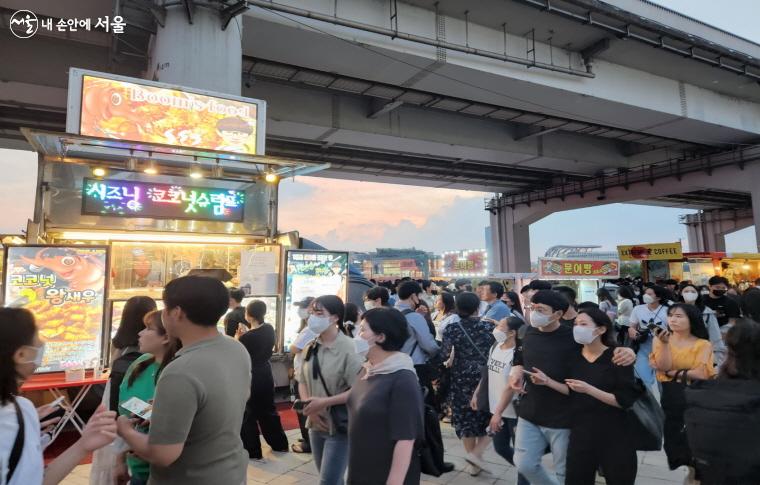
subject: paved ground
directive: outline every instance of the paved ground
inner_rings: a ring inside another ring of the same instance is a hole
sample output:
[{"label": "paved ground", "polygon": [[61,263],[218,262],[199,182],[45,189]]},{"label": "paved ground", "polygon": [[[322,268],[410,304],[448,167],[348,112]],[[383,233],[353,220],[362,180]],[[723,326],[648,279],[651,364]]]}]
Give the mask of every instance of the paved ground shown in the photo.
[{"label": "paved ground", "polygon": [[[422,485],[443,484],[457,485],[466,484],[513,485],[517,482],[515,470],[493,451],[492,446],[483,457],[490,465],[492,474],[484,473],[477,477],[472,477],[466,470],[466,464],[463,457],[465,453],[460,441],[456,439],[452,428],[444,424],[442,429],[448,459],[456,465],[456,470],[438,477],[423,476]],[[287,485],[292,484],[309,485],[318,483],[315,467],[311,461],[311,455],[265,451],[265,458],[261,461],[251,461],[248,471],[248,485],[267,483],[275,485]],[[669,471],[663,452],[640,453],[638,472],[637,485],[665,485],[682,484],[686,473],[685,468],[674,471]],[[61,484],[68,485],[89,485],[89,465],[81,465]],[[291,440],[296,440],[299,434],[297,429],[287,433]],[[603,479],[599,479],[597,483],[604,484]]]}]

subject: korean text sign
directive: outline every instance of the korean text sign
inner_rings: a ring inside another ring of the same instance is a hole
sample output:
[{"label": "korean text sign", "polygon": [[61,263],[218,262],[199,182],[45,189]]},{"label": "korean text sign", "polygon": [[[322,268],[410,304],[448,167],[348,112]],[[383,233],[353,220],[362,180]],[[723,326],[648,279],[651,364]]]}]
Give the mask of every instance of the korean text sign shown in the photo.
[{"label": "korean text sign", "polygon": [[45,344],[44,359],[37,372],[53,372],[81,366],[91,367],[101,358],[101,347],[107,255],[107,247],[79,246],[64,247],[54,246],[9,246],[7,250],[5,272],[5,305],[26,308],[34,314],[41,339]]},{"label": "korean text sign", "polygon": [[618,246],[618,252],[621,260],[674,260],[683,259],[682,246],[679,241],[674,243],[662,243],[652,244],[630,245],[624,245]]},{"label": "korean text sign", "polygon": [[83,74],[81,82],[81,110],[79,114],[79,133],[83,135],[194,148],[217,150],[249,155],[263,154],[262,147],[258,146],[259,117],[260,101],[243,98],[232,99],[158,86],[147,83],[105,78]]},{"label": "korean text sign", "polygon": [[443,271],[443,276],[484,276],[487,272],[487,252],[484,250],[467,250],[459,251],[447,252],[443,254],[443,260],[444,264]]},{"label": "korean text sign", "polygon": [[539,258],[539,277],[549,279],[561,279],[596,278],[605,279],[603,278],[615,279],[620,277],[620,264],[618,260],[592,260],[570,259]]},{"label": "korean text sign", "polygon": [[217,188],[148,183],[109,179],[103,180],[85,178],[83,182],[83,214],[128,217],[161,218],[221,221],[230,222],[239,222],[243,220],[245,197],[244,191]]}]

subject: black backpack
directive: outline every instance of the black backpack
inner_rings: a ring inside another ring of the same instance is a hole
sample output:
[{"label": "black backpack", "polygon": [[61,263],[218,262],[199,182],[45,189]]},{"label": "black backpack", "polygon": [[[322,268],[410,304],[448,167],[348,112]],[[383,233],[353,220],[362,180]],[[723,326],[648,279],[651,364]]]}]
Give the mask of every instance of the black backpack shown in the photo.
[{"label": "black backpack", "polygon": [[444,473],[444,445],[442,439],[439,420],[438,413],[431,405],[424,404],[424,440],[419,440],[416,444],[420,462],[421,472],[424,474],[439,477]]},{"label": "black backpack", "polygon": [[685,390],[685,395],[687,408],[684,415],[689,445],[698,467],[711,469],[713,475],[717,473],[725,477],[749,477],[760,473],[760,447],[757,440],[760,435],[760,382],[740,379],[719,379],[708,381],[698,381]]}]

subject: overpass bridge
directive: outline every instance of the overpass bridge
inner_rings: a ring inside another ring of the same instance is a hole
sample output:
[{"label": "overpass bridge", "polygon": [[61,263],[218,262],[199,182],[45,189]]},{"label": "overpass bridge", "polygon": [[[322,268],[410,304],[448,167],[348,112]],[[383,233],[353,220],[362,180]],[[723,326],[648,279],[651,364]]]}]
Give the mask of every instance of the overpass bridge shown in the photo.
[{"label": "overpass bridge", "polygon": [[[751,212],[736,228],[760,215],[760,148],[760,45],[643,0],[439,0],[281,0],[274,2],[259,0],[114,0],[0,0],[0,45],[5,56],[0,71],[0,146],[29,148],[18,130],[21,126],[64,131],[68,68],[80,67],[264,99],[268,101],[267,154],[328,162],[332,165],[321,176],[492,192],[499,194],[486,207],[491,213],[497,270],[519,272],[529,270],[528,225],[555,211],[615,202],[636,202],[704,210],[710,214],[689,222],[692,250],[719,246],[725,220],[738,211]],[[97,29],[61,32],[41,29],[30,39],[17,39],[8,28],[10,16],[21,7],[57,20],[120,14],[127,23],[123,34]]]}]

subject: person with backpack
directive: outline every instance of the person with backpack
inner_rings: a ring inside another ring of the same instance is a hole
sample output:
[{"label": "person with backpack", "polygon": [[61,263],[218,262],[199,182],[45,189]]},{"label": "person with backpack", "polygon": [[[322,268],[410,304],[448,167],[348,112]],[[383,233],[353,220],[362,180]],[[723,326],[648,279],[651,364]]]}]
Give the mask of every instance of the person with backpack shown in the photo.
[{"label": "person with backpack", "polygon": [[760,346],[760,324],[748,319],[738,321],[727,333],[726,342],[728,350],[726,360],[715,380],[697,382],[685,391],[686,409],[684,416],[688,441],[702,485],[749,485],[758,483],[760,475],[760,447],[756,444],[760,433]]},{"label": "person with backpack", "polygon": [[406,321],[398,311],[383,307],[370,310],[363,314],[359,332],[353,339],[357,355],[367,358],[364,376],[354,382],[348,396],[348,484],[375,485],[418,485],[420,481],[420,461],[414,444],[424,436],[423,419],[423,399],[411,358],[400,351],[408,336]]},{"label": "person with backpack", "polygon": [[470,474],[475,477],[486,467],[482,459],[482,454],[491,441],[486,431],[491,415],[484,411],[479,411],[471,409],[471,400],[488,360],[487,354],[495,340],[493,334],[494,325],[478,317],[479,297],[472,292],[464,292],[456,296],[456,308],[461,321],[449,325],[445,330],[443,336],[443,354],[448,355],[452,347],[457,348],[451,368],[451,381],[450,402],[452,413],[452,421],[457,437],[462,440],[466,453],[465,459],[471,467]]}]

